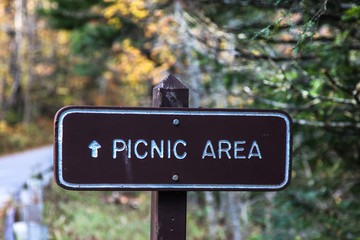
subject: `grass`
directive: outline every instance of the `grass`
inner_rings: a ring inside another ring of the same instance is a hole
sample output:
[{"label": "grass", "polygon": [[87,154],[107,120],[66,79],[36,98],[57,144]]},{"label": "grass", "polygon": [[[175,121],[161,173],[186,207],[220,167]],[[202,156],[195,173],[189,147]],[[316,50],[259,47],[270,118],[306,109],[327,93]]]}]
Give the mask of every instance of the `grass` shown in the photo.
[{"label": "grass", "polygon": [[[49,227],[50,239],[59,240],[86,240],[110,240],[114,239],[119,240],[150,240],[150,216],[151,192],[109,192],[73,191],[65,190],[52,183],[46,190],[44,196],[44,223]],[[202,211],[197,207],[188,206],[187,217],[187,240],[195,240],[206,239],[206,228],[194,211]]]},{"label": "grass", "polygon": [[0,208],[0,232],[1,236],[0,234],[0,239],[4,239],[3,238],[5,227],[5,220],[6,208],[2,208],[1,210]]},{"label": "grass", "polygon": [[88,239],[94,240],[101,239],[114,239],[125,240],[132,239],[141,240],[150,239],[150,193],[146,192],[124,192],[120,193],[114,192],[77,192],[64,190],[53,184],[47,190],[45,194],[44,221],[49,228],[51,239],[77,239],[75,240]]}]

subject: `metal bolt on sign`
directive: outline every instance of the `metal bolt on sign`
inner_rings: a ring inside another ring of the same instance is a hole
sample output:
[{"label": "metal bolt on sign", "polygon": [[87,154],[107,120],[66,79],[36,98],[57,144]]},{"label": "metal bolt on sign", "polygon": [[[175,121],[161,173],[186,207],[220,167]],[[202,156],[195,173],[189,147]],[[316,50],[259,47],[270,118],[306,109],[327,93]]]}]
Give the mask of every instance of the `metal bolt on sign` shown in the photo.
[{"label": "metal bolt on sign", "polygon": [[179,176],[176,174],[172,176],[172,180],[176,182],[179,180]]},{"label": "metal bolt on sign", "polygon": [[176,126],[178,126],[180,122],[178,119],[174,119],[173,121],[173,125]]}]

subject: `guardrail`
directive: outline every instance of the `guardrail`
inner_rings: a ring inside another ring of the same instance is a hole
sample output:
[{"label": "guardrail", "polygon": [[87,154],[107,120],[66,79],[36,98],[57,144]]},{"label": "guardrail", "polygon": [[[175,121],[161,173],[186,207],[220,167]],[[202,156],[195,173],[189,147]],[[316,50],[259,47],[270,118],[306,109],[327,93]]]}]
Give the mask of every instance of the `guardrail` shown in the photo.
[{"label": "guardrail", "polygon": [[44,186],[48,185],[52,177],[52,146],[40,148],[11,155],[4,156],[0,158],[1,171],[0,178],[0,187],[1,193],[5,196],[1,198],[0,207],[5,207],[5,203],[11,196],[11,201],[7,204],[6,209],[4,235],[4,240],[42,240],[48,239],[48,229],[43,223],[43,190]]}]

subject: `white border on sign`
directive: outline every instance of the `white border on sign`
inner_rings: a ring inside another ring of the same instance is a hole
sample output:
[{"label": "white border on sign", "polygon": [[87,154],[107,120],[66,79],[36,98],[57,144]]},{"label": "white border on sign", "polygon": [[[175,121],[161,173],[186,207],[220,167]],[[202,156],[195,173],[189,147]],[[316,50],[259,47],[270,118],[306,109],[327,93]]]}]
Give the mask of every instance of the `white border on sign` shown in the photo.
[{"label": "white border on sign", "polygon": [[[58,154],[58,177],[59,181],[63,186],[75,189],[135,189],[133,190],[142,189],[154,190],[161,189],[189,189],[194,190],[198,189],[213,190],[258,190],[278,190],[284,187],[289,181],[290,155],[291,146],[290,145],[291,138],[290,121],[287,115],[280,112],[243,112],[215,111],[191,111],[173,110],[169,111],[163,110],[157,110],[141,109],[137,110],[133,109],[80,109],[72,109],[66,110],[60,114],[58,125]],[[80,184],[68,183],[63,179],[62,164],[63,125],[64,118],[68,115],[73,113],[96,114],[117,114],[154,115],[169,115],[214,116],[229,116],[270,117],[268,116],[283,118],[286,124],[286,151],[285,174],[285,179],[280,185],[240,185],[236,184],[232,185],[216,184],[142,184]]]}]

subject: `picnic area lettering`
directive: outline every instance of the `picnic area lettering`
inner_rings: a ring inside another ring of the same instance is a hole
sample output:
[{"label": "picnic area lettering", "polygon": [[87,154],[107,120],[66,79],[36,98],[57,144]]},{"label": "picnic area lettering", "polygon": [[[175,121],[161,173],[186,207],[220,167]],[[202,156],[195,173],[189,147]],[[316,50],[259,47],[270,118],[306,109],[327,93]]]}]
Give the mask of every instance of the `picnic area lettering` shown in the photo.
[{"label": "picnic area lettering", "polygon": [[[113,139],[113,158],[116,159],[119,153],[126,153],[128,158],[135,157],[139,159],[144,159],[147,157],[153,159],[157,156],[157,157],[162,158],[167,157],[169,160],[173,155],[177,159],[184,159],[187,154],[185,151],[181,151],[177,148],[181,146],[186,147],[186,142],[180,139],[176,140],[172,145],[172,140],[161,140],[157,142],[153,139],[149,142],[143,139],[139,139],[135,141],[130,139],[126,141],[122,139]],[[142,146],[142,152],[138,149]]]},{"label": "picnic area lettering", "polygon": [[[169,159],[173,158],[180,159],[186,159],[187,154],[186,149],[187,147],[192,148],[186,142],[185,140],[179,139],[174,141],[161,139],[159,141],[152,139],[148,141],[141,139],[134,140],[130,139],[126,140],[122,139],[114,139],[112,153],[113,159],[118,159],[126,153],[127,158],[148,159],[161,158],[161,159],[165,158]],[[232,141],[226,140],[220,140],[216,143],[215,141],[207,140],[203,148],[201,159],[249,159],[253,158],[262,159],[260,148],[258,143],[254,139],[250,147],[246,152],[244,146],[247,142],[243,140]],[[94,140],[89,147],[92,146],[100,148],[101,146]],[[94,148],[92,151],[92,155],[94,158]],[[97,151],[96,156],[97,158]]]}]

